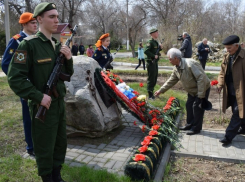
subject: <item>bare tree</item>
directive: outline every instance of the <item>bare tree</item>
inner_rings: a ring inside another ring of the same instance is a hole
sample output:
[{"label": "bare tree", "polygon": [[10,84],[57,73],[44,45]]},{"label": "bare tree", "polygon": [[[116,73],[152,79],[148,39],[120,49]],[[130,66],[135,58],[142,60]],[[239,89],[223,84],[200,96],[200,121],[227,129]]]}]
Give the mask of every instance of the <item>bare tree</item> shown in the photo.
[{"label": "bare tree", "polygon": [[[129,43],[131,48],[133,57],[135,57],[135,45],[137,40],[145,29],[145,27],[147,23],[146,18],[147,20],[147,14],[146,10],[141,6],[137,5],[133,7],[131,12],[129,13],[128,18],[129,39]],[[124,25],[126,28],[126,13],[123,11],[121,11],[121,21]]]}]

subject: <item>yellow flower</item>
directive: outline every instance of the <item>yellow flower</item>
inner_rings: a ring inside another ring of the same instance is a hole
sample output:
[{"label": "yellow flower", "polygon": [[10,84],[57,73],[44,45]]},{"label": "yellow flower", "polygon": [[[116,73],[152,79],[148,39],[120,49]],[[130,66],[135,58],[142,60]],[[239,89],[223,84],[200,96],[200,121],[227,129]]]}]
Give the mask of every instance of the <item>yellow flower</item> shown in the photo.
[{"label": "yellow flower", "polygon": [[145,101],[146,99],[146,95],[141,95],[137,97],[137,100],[140,101]]}]

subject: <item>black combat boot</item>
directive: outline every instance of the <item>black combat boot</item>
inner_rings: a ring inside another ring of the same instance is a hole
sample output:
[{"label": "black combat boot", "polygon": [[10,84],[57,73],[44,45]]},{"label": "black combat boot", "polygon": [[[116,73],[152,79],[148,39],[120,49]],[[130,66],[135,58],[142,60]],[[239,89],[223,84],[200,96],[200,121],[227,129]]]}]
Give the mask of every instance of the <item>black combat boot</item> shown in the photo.
[{"label": "black combat boot", "polygon": [[149,96],[149,100],[150,99],[154,100],[155,98],[153,94],[154,93],[150,91],[148,92]]},{"label": "black combat boot", "polygon": [[52,174],[48,174],[48,175],[41,176],[43,182],[54,182],[52,178]]},{"label": "black combat boot", "polygon": [[60,171],[61,171],[62,166],[60,166],[56,168],[53,168],[52,175],[53,182],[65,182],[61,177]]}]

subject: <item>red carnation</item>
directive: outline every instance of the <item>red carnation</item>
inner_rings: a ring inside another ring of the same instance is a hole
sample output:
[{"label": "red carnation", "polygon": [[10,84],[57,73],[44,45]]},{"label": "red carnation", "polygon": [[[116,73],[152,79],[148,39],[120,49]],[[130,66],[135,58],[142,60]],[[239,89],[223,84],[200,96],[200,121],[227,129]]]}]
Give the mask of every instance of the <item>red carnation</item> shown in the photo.
[{"label": "red carnation", "polygon": [[146,125],[143,125],[142,128],[142,132],[145,132],[146,128]]},{"label": "red carnation", "polygon": [[151,121],[152,124],[157,123],[157,118],[153,118]]},{"label": "red carnation", "polygon": [[140,83],[139,86],[142,87],[144,86],[143,83]]},{"label": "red carnation", "polygon": [[151,127],[153,128],[151,129],[157,130],[161,127],[159,125],[155,125]]},{"label": "red carnation", "polygon": [[133,124],[136,125],[137,125],[136,121],[135,120]]},{"label": "red carnation", "polygon": [[148,146],[144,146],[146,145],[143,146],[138,149],[140,152],[141,153],[146,152],[148,148]]},{"label": "red carnation", "polygon": [[218,84],[218,81],[216,80],[212,80],[214,81],[211,81],[210,85],[211,83],[211,86],[213,86]]},{"label": "red carnation", "polygon": [[168,101],[172,101],[176,99],[175,97],[171,97],[168,99]]},{"label": "red carnation", "polygon": [[141,154],[136,154],[134,158],[132,159],[137,162],[140,161],[145,161],[146,159],[145,160],[145,155]]},{"label": "red carnation", "polygon": [[141,142],[141,144],[142,146],[147,145],[147,147],[150,143],[150,140],[146,139],[145,138],[143,142]]},{"label": "red carnation", "polygon": [[149,140],[150,141],[154,138],[151,136],[147,136],[143,139],[145,140]]},{"label": "red carnation", "polygon": [[153,130],[149,132],[149,135],[154,136],[152,135],[157,135],[159,133],[157,131]]}]

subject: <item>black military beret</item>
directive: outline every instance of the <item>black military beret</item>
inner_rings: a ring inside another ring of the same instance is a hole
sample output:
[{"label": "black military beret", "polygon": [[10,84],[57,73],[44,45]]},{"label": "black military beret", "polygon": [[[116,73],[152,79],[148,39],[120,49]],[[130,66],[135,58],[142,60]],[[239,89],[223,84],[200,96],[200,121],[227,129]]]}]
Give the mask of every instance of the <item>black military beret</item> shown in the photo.
[{"label": "black military beret", "polygon": [[56,5],[53,3],[52,3],[45,2],[41,3],[36,6],[33,15],[34,13],[33,18],[35,18],[39,15],[40,15],[45,12],[53,9],[56,9]]},{"label": "black military beret", "polygon": [[231,35],[229,36],[223,40],[222,44],[225,45],[230,45],[235,43],[239,43],[240,39],[237,35]]}]

